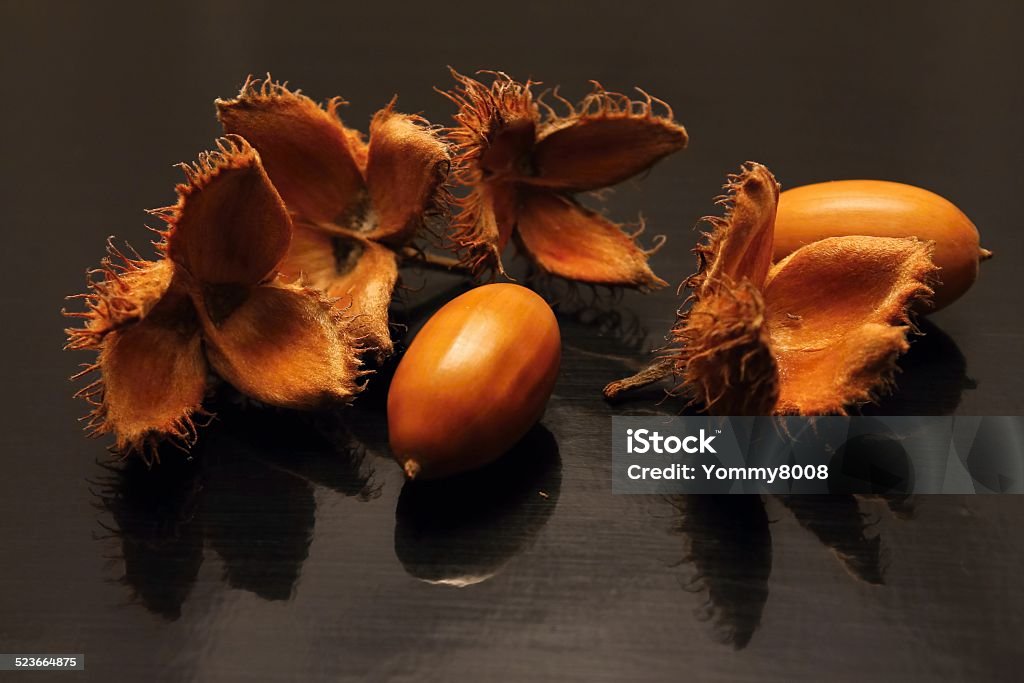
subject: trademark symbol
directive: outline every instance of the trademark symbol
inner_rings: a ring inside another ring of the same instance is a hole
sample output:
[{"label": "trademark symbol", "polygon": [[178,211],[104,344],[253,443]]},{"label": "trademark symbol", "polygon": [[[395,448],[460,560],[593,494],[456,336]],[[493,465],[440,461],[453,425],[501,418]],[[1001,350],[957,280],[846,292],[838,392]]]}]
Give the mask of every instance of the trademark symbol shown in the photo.
[{"label": "trademark symbol", "polygon": [[717,434],[722,434],[722,430],[721,429],[717,429],[715,430]]}]

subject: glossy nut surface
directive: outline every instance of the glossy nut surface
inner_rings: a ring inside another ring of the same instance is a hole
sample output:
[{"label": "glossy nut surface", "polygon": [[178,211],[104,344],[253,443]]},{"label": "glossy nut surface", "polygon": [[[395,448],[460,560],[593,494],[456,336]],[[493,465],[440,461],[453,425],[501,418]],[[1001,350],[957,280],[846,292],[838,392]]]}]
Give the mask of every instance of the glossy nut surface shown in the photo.
[{"label": "glossy nut surface", "polygon": [[482,286],[461,295],[442,307],[424,326],[410,346],[395,373],[388,395],[389,439],[393,454],[410,478],[439,478],[482,467],[506,452],[541,418],[556,381],[561,355],[560,333],[557,322],[548,304],[534,292],[519,285],[502,283]]},{"label": "glossy nut surface", "polygon": [[781,193],[775,229],[773,260],[778,261],[805,244],[829,237],[856,235],[892,237],[914,237],[935,243],[933,260],[940,269],[932,307],[921,310],[933,311],[946,306],[961,296],[977,278],[979,262],[991,254],[980,248],[978,231],[972,221],[952,203],[937,194],[911,185],[879,180],[844,180],[800,186]]}]

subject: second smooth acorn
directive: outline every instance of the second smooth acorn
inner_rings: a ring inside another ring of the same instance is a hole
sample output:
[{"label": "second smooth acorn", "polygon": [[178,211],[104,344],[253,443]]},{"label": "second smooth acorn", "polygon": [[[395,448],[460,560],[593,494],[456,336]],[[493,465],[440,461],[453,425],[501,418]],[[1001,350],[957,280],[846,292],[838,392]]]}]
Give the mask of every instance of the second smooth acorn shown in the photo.
[{"label": "second smooth acorn", "polygon": [[389,439],[394,456],[410,478],[441,478],[481,467],[503,455],[540,419],[555,385],[562,353],[558,323],[548,304],[534,292],[519,285],[501,283],[477,287],[446,304],[426,324],[410,346],[395,373],[388,396]]}]

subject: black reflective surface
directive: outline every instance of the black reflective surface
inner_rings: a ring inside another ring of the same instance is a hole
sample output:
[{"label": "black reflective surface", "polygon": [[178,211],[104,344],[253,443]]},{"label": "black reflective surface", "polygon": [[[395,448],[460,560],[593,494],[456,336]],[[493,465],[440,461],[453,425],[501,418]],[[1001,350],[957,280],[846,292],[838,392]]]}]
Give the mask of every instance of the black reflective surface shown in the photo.
[{"label": "black reflective surface", "polygon": [[[401,107],[444,124],[451,108],[431,87],[449,85],[445,68],[499,68],[583,95],[590,77],[617,91],[639,85],[671,103],[692,136],[691,148],[604,198],[611,216],[630,221],[642,211],[650,233],[670,236],[652,266],[673,284],[691,271],[694,220],[709,212],[725,174],[749,158],[766,163],[786,186],[840,177],[877,177],[920,184],[950,197],[974,219],[995,255],[965,298],[928,320],[903,362],[896,392],[868,411],[877,414],[1021,414],[1024,248],[1016,197],[1024,179],[1022,6],[1017,3],[722,4],[522,3],[510,5],[223,3],[151,5],[6,2],[0,5],[0,50],[6,70],[0,215],[4,232],[2,469],[0,479],[0,652],[85,652],[85,680],[854,680],[1015,680],[1024,657],[1022,497],[907,497],[889,490],[870,498],[666,498],[610,495],[610,414],[675,413],[656,386],[613,408],[599,397],[604,383],[638,368],[666,332],[679,301],[670,289],[651,295],[562,299],[563,370],[544,421],[509,459],[466,480],[429,486],[407,485],[387,453],[384,399],[389,365],[351,412],[313,417],[242,406],[226,395],[190,462],[171,451],[158,471],[108,463],[102,442],[85,440],[75,419],[84,412],[66,379],[87,356],[62,353],[62,296],[79,291],[110,233],[145,246],[144,209],[168,203],[180,174],[171,164],[194,158],[218,133],[211,100],[235,92],[246,74],[270,71],[318,98],[344,95],[347,121],[359,127],[397,91]],[[410,271],[394,313],[400,337],[464,285],[452,277]],[[881,437],[849,444],[843,457],[899,458]]]}]

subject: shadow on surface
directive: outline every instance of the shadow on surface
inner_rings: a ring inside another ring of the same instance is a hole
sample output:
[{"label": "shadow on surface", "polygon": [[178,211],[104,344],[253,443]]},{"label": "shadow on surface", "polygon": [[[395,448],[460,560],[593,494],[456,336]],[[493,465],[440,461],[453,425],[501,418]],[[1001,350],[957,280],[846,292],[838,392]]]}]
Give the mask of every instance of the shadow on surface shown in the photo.
[{"label": "shadow on surface", "polygon": [[884,433],[865,433],[852,436],[836,449],[829,461],[828,491],[832,494],[863,494],[883,496],[895,503],[900,499],[907,499],[913,490],[915,479],[914,468],[906,449],[897,435],[883,425]]},{"label": "shadow on surface", "polygon": [[881,536],[868,532],[872,525],[869,516],[862,512],[853,495],[833,494],[829,495],[795,495],[778,497],[794,516],[802,528],[811,532],[822,544],[831,549],[846,569],[857,579],[873,584],[884,584]]},{"label": "shadow on surface", "polygon": [[919,318],[916,323],[921,335],[910,337],[911,345],[909,351],[898,360],[899,371],[896,377],[896,386],[891,394],[883,396],[877,404],[863,406],[863,415],[948,415],[954,413],[960,403],[964,391],[974,389],[978,386],[967,374],[966,359],[954,340],[927,318]]},{"label": "shadow on surface", "polygon": [[428,583],[462,587],[482,582],[495,575],[513,557],[529,547],[556,507],[561,485],[561,463],[556,440],[549,430],[538,424],[506,455],[483,469],[440,481],[410,481],[404,485],[397,504],[394,545],[397,557],[410,575]]},{"label": "shadow on surface", "polygon": [[688,540],[688,554],[680,564],[691,565],[695,574],[686,581],[687,590],[706,593],[707,600],[699,617],[713,624],[713,635],[718,642],[740,649],[745,648],[759,626],[769,592],[768,581],[772,567],[772,544],[768,519],[761,496],[753,495],[689,495],[672,500],[682,514],[681,530]]}]

